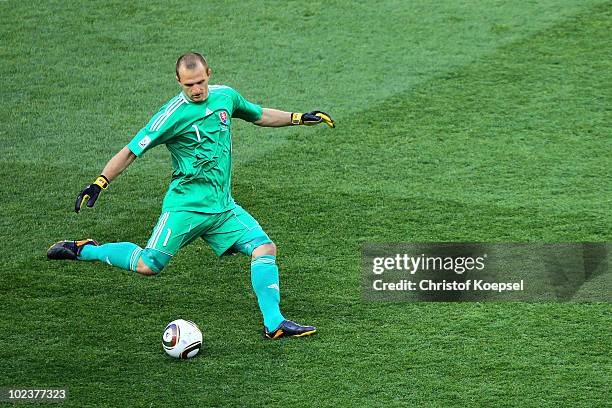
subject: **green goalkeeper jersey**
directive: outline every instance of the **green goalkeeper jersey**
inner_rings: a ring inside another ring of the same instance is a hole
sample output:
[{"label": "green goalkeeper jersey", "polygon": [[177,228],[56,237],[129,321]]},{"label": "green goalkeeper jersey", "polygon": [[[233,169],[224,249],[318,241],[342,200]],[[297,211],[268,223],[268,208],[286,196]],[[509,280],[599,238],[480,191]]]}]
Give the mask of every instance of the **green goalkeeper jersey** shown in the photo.
[{"label": "green goalkeeper jersey", "polygon": [[248,101],[232,88],[218,85],[210,85],[208,98],[201,102],[194,102],[188,99],[183,92],[173,98],[161,108],[130,142],[127,147],[138,157],[150,149],[160,144],[165,144],[171,155],[173,171],[170,185],[163,202],[162,212],[180,210],[195,211],[205,213],[221,213],[234,208],[235,204],[231,192],[232,146],[230,126],[232,118],[238,118],[251,122],[260,120],[263,108]]}]

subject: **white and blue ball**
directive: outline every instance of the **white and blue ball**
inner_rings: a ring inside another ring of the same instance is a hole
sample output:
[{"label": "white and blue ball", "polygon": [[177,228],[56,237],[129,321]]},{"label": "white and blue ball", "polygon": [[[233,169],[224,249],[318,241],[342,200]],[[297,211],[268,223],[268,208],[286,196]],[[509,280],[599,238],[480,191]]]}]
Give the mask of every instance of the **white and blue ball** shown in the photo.
[{"label": "white and blue ball", "polygon": [[167,354],[173,357],[181,359],[191,358],[198,354],[202,344],[202,334],[196,324],[189,320],[178,319],[169,323],[165,328],[162,339],[162,345]]}]

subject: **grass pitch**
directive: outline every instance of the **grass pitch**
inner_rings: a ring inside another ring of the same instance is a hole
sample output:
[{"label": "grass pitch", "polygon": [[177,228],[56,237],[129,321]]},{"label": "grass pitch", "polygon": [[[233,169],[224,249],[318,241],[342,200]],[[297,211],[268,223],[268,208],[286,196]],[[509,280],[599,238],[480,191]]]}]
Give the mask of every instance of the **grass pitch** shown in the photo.
[{"label": "grass pitch", "polygon": [[[2,60],[0,202],[3,249],[0,283],[0,325],[4,342],[0,350],[0,387],[68,387],[71,396],[64,406],[288,406],[300,401],[300,406],[604,406],[611,396],[611,309],[609,304],[446,303],[384,304],[361,301],[359,246],[365,242],[481,241],[486,242],[570,242],[611,240],[610,119],[612,96],[612,3],[603,1],[475,2],[355,2],[275,3],[201,2],[85,3],[0,1]],[[191,48],[206,53],[214,71],[213,82],[231,85],[254,102],[287,110],[327,109],[337,121],[338,129],[310,128],[265,129],[238,123],[234,130],[234,198],[256,217],[278,246],[284,315],[320,327],[316,338],[268,343],[260,338],[260,316],[250,286],[248,260],[243,257],[217,259],[201,242],[188,247],[156,278],[145,278],[100,264],[45,261],[45,249],[58,239],[93,237],[103,242],[130,241],[144,245],[158,217],[170,170],[168,153],[159,147],[140,159],[103,194],[93,210],[77,215],[71,211],[78,192],[178,88],[172,78],[175,57]],[[204,331],[204,347],[197,359],[181,362],[166,357],[159,342],[165,323],[179,317],[195,320]]]}]

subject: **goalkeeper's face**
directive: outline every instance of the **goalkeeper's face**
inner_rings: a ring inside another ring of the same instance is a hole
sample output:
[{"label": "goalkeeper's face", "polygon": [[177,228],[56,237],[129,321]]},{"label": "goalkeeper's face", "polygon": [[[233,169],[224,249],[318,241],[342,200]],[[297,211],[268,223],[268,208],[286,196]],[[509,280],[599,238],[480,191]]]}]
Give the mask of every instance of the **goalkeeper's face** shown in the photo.
[{"label": "goalkeeper's face", "polygon": [[208,82],[212,72],[210,68],[206,68],[201,64],[196,64],[195,68],[190,69],[183,65],[184,66],[179,67],[177,79],[186,96],[191,100],[195,102],[200,102],[206,100],[208,96]]}]

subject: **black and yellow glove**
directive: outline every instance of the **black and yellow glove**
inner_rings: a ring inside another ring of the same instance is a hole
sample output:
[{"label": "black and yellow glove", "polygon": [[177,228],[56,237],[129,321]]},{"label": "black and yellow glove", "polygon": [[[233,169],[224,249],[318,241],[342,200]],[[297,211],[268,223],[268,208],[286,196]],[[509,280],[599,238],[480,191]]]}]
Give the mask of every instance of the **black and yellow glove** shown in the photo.
[{"label": "black and yellow glove", "polygon": [[109,181],[104,175],[100,175],[95,181],[95,182],[85,187],[78,196],[76,200],[75,207],[75,212],[78,213],[85,202],[86,202],[87,207],[93,207],[101,191],[108,189]]},{"label": "black and yellow glove", "polygon": [[329,127],[333,128],[335,127],[335,123],[329,114],[321,111],[314,111],[307,113],[292,113],[291,120],[292,125],[305,125],[309,126],[314,125],[321,123],[326,123]]}]

